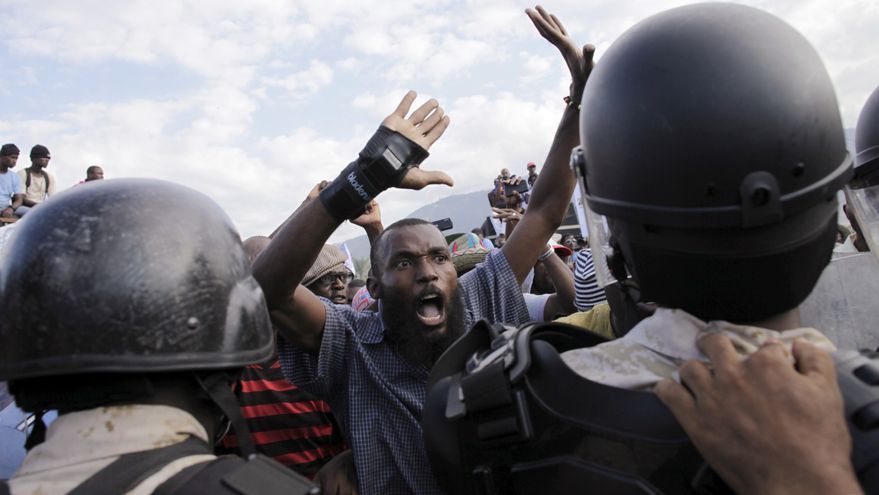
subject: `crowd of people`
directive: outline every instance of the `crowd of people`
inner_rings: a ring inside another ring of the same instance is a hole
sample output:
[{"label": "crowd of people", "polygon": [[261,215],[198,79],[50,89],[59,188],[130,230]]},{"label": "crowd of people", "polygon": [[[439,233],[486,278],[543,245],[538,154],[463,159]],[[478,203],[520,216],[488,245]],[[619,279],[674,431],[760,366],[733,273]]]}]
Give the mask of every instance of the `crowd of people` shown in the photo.
[{"label": "crowd of people", "polygon": [[[17,172],[12,170],[17,165],[21,150],[13,143],[8,143],[0,146],[0,197],[3,202],[0,217],[4,225],[15,222],[29,211],[52,196],[56,194],[57,181],[52,173],[47,170],[52,154],[46,146],[39,144],[33,146],[29,155],[31,165]],[[104,179],[102,167],[94,165],[86,168],[86,177],[81,183]]]},{"label": "crowd of people", "polygon": [[[452,122],[434,98],[414,108],[417,94],[409,91],[338,178],[320,183],[273,233],[241,240],[225,213],[202,193],[164,181],[117,179],[55,195],[47,147],[33,146],[30,168],[14,173],[20,149],[11,143],[0,148],[0,190],[7,200],[2,218],[24,218],[0,247],[0,374],[20,408],[35,415],[22,465],[0,493],[318,493],[343,494],[550,493],[876,493],[879,448],[848,429],[851,423],[872,432],[878,396],[860,392],[863,407],[852,412],[832,357],[837,345],[818,329],[803,327],[797,310],[843,241],[867,251],[878,221],[879,88],[867,103],[859,120],[854,161],[846,148],[835,92],[817,53],[795,29],[763,11],[733,4],[697,4],[654,15],[626,32],[595,66],[593,45],[576,45],[558,18],[539,7],[525,11],[539,34],[559,50],[571,74],[570,91],[539,175],[533,161],[522,178],[503,168],[489,194],[492,216],[503,223],[492,242],[480,228],[447,239],[430,221],[410,217],[384,226],[377,197],[385,190],[455,184],[449,175],[420,168]],[[370,269],[356,278],[348,255],[327,239],[347,221],[363,228],[370,242]],[[579,180],[589,233],[557,234]],[[844,189],[854,230],[840,239],[836,194]],[[879,382],[879,367],[867,354],[854,374],[871,387]],[[158,200],[180,214],[157,220],[145,207]],[[113,214],[94,220],[99,204],[114,204]],[[101,167],[89,167],[86,182],[103,179]],[[52,409],[60,414],[48,427],[41,417]]]}]

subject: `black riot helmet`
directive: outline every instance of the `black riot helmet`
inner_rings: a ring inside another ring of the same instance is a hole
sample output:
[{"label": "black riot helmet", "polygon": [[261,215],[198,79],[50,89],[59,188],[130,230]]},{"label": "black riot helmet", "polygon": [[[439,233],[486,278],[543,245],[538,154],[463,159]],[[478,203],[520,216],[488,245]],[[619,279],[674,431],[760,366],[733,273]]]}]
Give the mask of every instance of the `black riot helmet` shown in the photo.
[{"label": "black riot helmet", "polygon": [[879,87],[877,87],[870,96],[861,111],[857,124],[855,135],[855,144],[856,154],[855,159],[856,175],[860,177],[879,169]]},{"label": "black riot helmet", "polygon": [[879,87],[877,87],[870,96],[861,111],[857,124],[855,140],[855,178],[847,185],[846,192],[847,205],[849,214],[854,216],[852,223],[859,237],[863,237],[873,254],[879,256]]},{"label": "black riot helmet", "polygon": [[15,230],[0,268],[0,380],[16,380],[73,374],[142,373],[239,368],[271,357],[273,350],[273,335],[262,291],[253,277],[238,235],[227,215],[209,197],[183,186],[156,180],[130,179],[101,181],[73,188],[40,205]]},{"label": "black riot helmet", "polygon": [[836,97],[828,75],[816,51],[802,35],[776,17],[756,9],[733,4],[705,3],[673,9],[646,19],[626,32],[609,48],[589,78],[584,92],[581,119],[582,155],[580,161],[586,203],[596,213],[605,216],[611,231],[612,267],[622,259],[640,289],[642,299],[686,310],[702,319],[758,320],[796,307],[808,295],[830,257],[836,230],[836,193],[851,176],[851,160],[847,152]]}]

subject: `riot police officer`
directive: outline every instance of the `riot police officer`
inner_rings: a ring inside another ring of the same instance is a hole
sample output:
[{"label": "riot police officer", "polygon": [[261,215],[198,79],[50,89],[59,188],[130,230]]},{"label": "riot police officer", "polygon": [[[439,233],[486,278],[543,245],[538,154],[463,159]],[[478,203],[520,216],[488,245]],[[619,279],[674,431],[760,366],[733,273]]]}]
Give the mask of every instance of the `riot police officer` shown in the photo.
[{"label": "riot police officer", "polygon": [[592,247],[605,283],[619,288],[619,301],[629,306],[648,301],[660,304],[656,314],[631,327],[617,328],[623,338],[600,344],[562,327],[534,325],[512,329],[482,324],[453,346],[433,370],[424,418],[428,450],[438,478],[447,477],[446,492],[516,493],[593,491],[599,493],[714,493],[726,487],[704,465],[672,415],[650,390],[661,380],[675,376],[683,360],[703,357],[697,346],[698,336],[707,332],[728,334],[743,357],[768,341],[807,340],[827,352],[835,346],[817,330],[801,327],[797,311],[830,259],[836,232],[836,194],[853,174],[834,90],[817,52],[798,32],[774,16],[746,6],[708,3],[678,8],[650,17],[627,31],[608,49],[585,87],[580,125],[582,147],[572,157],[588,207],[590,241],[606,238],[606,245]]},{"label": "riot police officer", "polygon": [[[252,274],[237,232],[224,212],[204,194],[160,180],[108,180],[62,193],[31,214],[17,229],[0,267],[0,380],[6,380],[20,408],[37,414],[36,424],[27,441],[29,452],[18,472],[8,482],[12,493],[134,493],[315,493],[307,480],[265,458],[214,457],[213,444],[232,422],[246,455],[253,449],[231,387],[240,368],[272,356],[273,336],[263,295]],[[59,410],[60,416],[45,430],[40,417],[47,410]]]}]

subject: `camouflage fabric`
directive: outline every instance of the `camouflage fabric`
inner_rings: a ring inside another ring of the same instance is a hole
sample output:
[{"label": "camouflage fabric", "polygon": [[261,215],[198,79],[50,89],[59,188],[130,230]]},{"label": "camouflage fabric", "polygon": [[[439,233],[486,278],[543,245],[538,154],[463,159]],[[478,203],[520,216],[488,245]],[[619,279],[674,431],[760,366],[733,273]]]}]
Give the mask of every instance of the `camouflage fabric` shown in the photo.
[{"label": "camouflage fabric", "polygon": [[703,333],[721,333],[730,337],[738,353],[744,357],[754,352],[769,339],[779,340],[789,349],[795,339],[803,339],[828,352],[833,352],[837,349],[830,340],[814,328],[799,328],[780,332],[751,326],[738,325],[723,321],[705,322],[683,311],[661,308],[652,316],[642,321],[622,338],[594,347],[569,351],[562,354],[564,361],[582,376],[591,380],[619,388],[649,390],[661,379],[669,377],[677,379],[677,370],[684,361],[691,359],[707,361],[706,357],[699,351],[696,344],[698,336]]}]

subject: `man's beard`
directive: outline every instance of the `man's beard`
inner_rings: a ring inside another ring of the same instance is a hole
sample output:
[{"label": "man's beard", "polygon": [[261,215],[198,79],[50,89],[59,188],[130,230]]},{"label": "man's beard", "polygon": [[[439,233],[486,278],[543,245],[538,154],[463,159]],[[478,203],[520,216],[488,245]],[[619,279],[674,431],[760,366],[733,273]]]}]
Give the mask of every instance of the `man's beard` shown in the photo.
[{"label": "man's beard", "polygon": [[415,318],[414,311],[402,310],[405,304],[393,297],[384,297],[382,307],[382,317],[385,328],[384,336],[389,345],[405,359],[413,363],[421,364],[430,369],[448,347],[464,333],[465,317],[464,311],[465,305],[456,288],[450,297],[445,309],[447,316],[444,332],[435,334],[428,333]]}]

